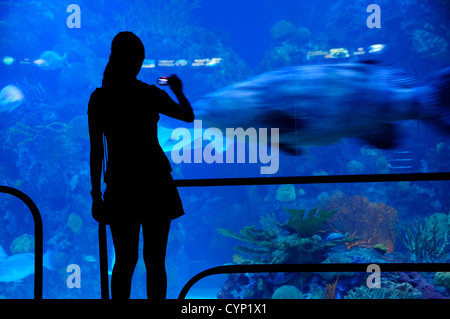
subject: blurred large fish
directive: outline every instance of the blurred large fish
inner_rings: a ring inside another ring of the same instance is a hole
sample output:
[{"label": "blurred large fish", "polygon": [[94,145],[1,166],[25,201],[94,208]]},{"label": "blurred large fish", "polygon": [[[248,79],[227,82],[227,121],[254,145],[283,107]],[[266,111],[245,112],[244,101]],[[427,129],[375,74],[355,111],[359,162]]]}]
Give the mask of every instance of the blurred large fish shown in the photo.
[{"label": "blurred large fish", "polygon": [[[19,281],[28,276],[34,273],[34,268],[35,255],[32,253],[24,253],[8,256],[0,244],[0,282],[6,282]],[[51,258],[52,252],[46,252],[43,257],[43,266],[49,269],[53,269],[51,262]]]},{"label": "blurred large fish", "polygon": [[262,74],[246,81],[234,84],[205,96],[194,104],[196,118],[204,121],[203,127],[212,126],[220,129],[241,127],[268,128],[280,128],[280,148],[291,154],[298,154],[300,147],[332,144],[346,137],[359,138],[376,147],[384,149],[394,148],[396,144],[395,121],[416,119],[428,121],[450,133],[450,68],[440,71],[424,85],[416,86],[414,81],[398,70],[368,62],[321,65],[309,65],[284,68]]},{"label": "blurred large fish", "polygon": [[24,96],[20,89],[17,87],[13,85],[7,85],[7,86],[3,88],[0,92],[0,113],[5,112],[10,112],[12,111],[24,102]]}]

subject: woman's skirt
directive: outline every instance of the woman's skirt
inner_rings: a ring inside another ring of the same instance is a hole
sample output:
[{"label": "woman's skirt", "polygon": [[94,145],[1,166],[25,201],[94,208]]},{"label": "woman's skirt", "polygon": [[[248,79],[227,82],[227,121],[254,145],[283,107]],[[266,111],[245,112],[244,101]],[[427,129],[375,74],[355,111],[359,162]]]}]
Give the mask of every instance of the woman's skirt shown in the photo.
[{"label": "woman's skirt", "polygon": [[107,219],[111,222],[131,221],[144,222],[158,221],[162,219],[167,220],[173,220],[185,214],[179,194],[172,177],[170,173],[163,176],[157,176],[141,181],[122,181],[116,180],[108,182],[103,198],[105,205],[105,214]]}]

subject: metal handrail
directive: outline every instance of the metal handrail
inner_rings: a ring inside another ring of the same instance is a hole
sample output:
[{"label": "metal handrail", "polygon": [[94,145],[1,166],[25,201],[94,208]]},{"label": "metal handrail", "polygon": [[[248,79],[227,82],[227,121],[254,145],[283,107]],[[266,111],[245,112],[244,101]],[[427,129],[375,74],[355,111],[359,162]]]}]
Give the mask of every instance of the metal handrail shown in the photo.
[{"label": "metal handrail", "polygon": [[[376,174],[342,175],[305,176],[269,177],[239,178],[199,179],[174,180],[177,187],[195,187],[228,186],[263,185],[290,184],[317,184],[340,183],[358,183],[381,182],[412,181],[439,181],[450,180],[450,172],[442,173],[413,173],[391,174]],[[362,271],[366,271],[368,264],[253,264],[251,265],[232,265],[215,267],[202,271],[190,279],[182,289],[179,295],[178,299],[184,299],[192,286],[197,282],[205,277],[218,274],[237,273],[285,272],[333,272],[346,271],[351,272]],[[396,264],[392,263],[388,264],[383,264],[383,271],[427,271],[431,272],[438,271],[450,271],[450,263],[430,263]]]},{"label": "metal handrail", "polygon": [[175,180],[175,186],[180,187],[231,186],[260,185],[294,184],[317,184],[340,183],[357,183],[380,182],[413,181],[427,181],[450,180],[450,172],[446,172],[442,173],[413,173],[391,174],[371,174],[349,175],[333,175],[311,176],[297,176],[275,177],[262,177],[240,178],[195,179]]},{"label": "metal handrail", "polygon": [[[176,187],[234,186],[255,185],[294,184],[341,183],[393,182],[398,181],[427,181],[450,180],[450,171],[445,173],[381,174],[351,175],[305,176],[272,177],[256,178],[235,178],[175,180]],[[191,287],[201,279],[211,275],[230,273],[291,272],[357,271],[365,271],[368,264],[274,264],[265,265],[235,265],[214,267],[201,272],[190,279],[183,288],[178,299],[184,299]],[[42,218],[38,208],[31,198],[20,190],[7,186],[0,186],[0,193],[5,193],[17,197],[25,203],[32,214],[35,227],[35,264],[34,287],[34,299],[42,300],[43,274],[43,227]],[[104,224],[99,224],[99,238],[102,299],[109,299],[109,292],[106,237],[106,228]],[[422,263],[420,264],[383,264],[384,271],[450,271],[450,263]]]},{"label": "metal handrail", "polygon": [[38,300],[42,300],[43,273],[43,227],[41,215],[35,203],[31,199],[28,195],[17,189],[7,186],[0,186],[0,193],[4,193],[9,194],[18,198],[24,202],[27,206],[32,214],[34,222],[35,228],[35,258],[34,281],[34,299]]},{"label": "metal handrail", "polygon": [[[244,273],[274,273],[281,272],[285,273],[294,272],[366,272],[370,264],[366,263],[353,264],[351,263],[345,264],[338,263],[334,264],[259,264],[237,265],[230,265],[214,267],[200,272],[189,280],[182,289],[178,297],[179,300],[184,299],[193,285],[202,279],[209,276],[221,274]],[[379,265],[383,272],[406,272],[410,271],[419,272],[437,272],[439,271],[446,272],[450,271],[450,264],[446,263],[380,263]]]},{"label": "metal handrail", "polygon": [[100,266],[100,272],[101,294],[101,299],[109,299],[109,279],[108,274],[107,245],[106,224],[100,222],[98,227],[99,245],[99,252],[100,260],[99,258]]}]

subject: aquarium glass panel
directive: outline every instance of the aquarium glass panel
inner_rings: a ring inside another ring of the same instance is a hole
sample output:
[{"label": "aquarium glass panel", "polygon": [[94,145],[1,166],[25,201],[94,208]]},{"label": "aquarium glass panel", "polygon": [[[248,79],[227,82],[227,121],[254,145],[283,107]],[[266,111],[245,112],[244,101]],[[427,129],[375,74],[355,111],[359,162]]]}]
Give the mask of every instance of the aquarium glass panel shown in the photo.
[{"label": "aquarium glass panel", "polygon": [[[172,90],[157,79],[175,74],[181,79],[183,92],[193,108],[196,120],[187,123],[161,114],[158,124],[159,144],[170,163],[174,180],[232,178],[415,173],[442,173],[450,170],[450,83],[450,5],[447,0],[405,1],[309,0],[245,0],[212,1],[200,0],[76,0],[70,1],[0,1],[0,184],[22,190],[35,202],[41,212],[44,228],[44,298],[100,298],[98,224],[91,216],[90,143],[87,110],[91,93],[102,85],[104,72],[110,57],[112,38],[121,31],[131,31],[143,41],[145,56],[137,79],[168,93],[175,102],[179,100]],[[168,298],[176,298],[187,280],[202,270],[223,264],[358,262],[432,263],[449,262],[448,243],[449,184],[444,181],[425,182],[402,181],[387,183],[197,187],[178,188],[187,215],[172,222],[167,254]],[[33,273],[29,271],[34,242],[33,218],[24,205],[10,195],[0,194],[0,298],[32,298]],[[324,278],[303,276],[294,283],[287,276],[264,281],[267,296],[289,281],[304,296],[335,284],[336,297],[344,298],[351,289],[345,276]],[[140,144],[134,170],[148,176],[161,169],[151,165],[150,143]],[[145,267],[142,257],[143,235],[131,298],[145,298]],[[220,275],[197,283],[209,295],[222,290],[231,276]],[[421,276],[439,295],[450,296],[449,278]],[[128,114],[133,96],[125,96],[118,111]],[[113,244],[108,230],[109,271],[114,261]],[[401,284],[393,274],[388,280],[394,284]],[[197,290],[192,296],[204,296]]]}]

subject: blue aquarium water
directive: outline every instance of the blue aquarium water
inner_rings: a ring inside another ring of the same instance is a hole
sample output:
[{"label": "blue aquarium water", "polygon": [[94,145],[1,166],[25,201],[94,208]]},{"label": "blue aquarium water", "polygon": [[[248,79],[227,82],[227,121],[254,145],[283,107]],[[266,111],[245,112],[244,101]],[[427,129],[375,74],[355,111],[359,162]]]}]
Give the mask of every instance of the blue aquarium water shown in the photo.
[{"label": "blue aquarium water", "polygon": [[[101,85],[103,72],[108,61],[112,39],[119,31],[131,31],[141,38],[147,52],[138,79],[154,85],[159,77],[176,74],[183,80],[183,89],[196,114],[195,123],[185,123],[162,116],[159,122],[159,141],[172,165],[174,179],[414,173],[450,172],[450,51],[450,2],[441,0],[414,1],[300,0],[278,1],[270,0],[188,1],[184,0],[126,1],[81,0],[72,2],[46,1],[2,1],[0,5],[0,185],[14,187],[28,194],[36,203],[42,215],[44,230],[43,298],[101,298],[97,224],[91,215],[88,121],[86,112],[90,94]],[[168,298],[176,298],[187,281],[202,270],[221,265],[263,263],[277,264],[370,263],[381,265],[381,290],[369,287],[366,273],[328,273],[236,274],[211,276],[194,285],[187,298],[450,298],[450,273],[383,273],[382,263],[450,263],[449,203],[450,185],[448,181],[398,181],[394,182],[293,185],[179,187],[186,215],[172,222],[167,254]],[[10,195],[0,194],[0,298],[33,298],[34,228],[32,217],[24,204]],[[134,276],[131,298],[146,298],[142,245]],[[115,257],[108,229],[108,258],[110,271]],[[149,170],[145,155],[139,161],[142,170]]]}]

